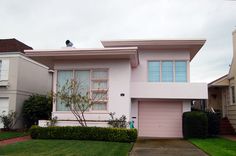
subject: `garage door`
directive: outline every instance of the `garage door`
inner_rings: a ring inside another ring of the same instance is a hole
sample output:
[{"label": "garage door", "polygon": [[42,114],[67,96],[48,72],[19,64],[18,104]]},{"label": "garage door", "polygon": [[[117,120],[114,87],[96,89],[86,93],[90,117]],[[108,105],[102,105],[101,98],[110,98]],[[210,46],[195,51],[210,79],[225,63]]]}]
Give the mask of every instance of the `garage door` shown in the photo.
[{"label": "garage door", "polygon": [[[9,108],[9,99],[5,98],[0,98],[0,115],[2,115],[4,111],[4,114],[8,114]],[[3,128],[3,124],[0,120],[0,128]]]},{"label": "garage door", "polygon": [[139,105],[139,136],[142,137],[157,137],[170,138],[182,137],[182,102],[164,101],[166,102],[140,102]]}]

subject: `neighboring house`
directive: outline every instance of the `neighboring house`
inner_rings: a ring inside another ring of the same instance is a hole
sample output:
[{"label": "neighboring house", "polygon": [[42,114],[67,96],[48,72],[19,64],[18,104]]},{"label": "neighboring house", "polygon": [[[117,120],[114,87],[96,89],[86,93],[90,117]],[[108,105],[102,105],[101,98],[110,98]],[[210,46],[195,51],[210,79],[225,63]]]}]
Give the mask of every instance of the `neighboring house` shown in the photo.
[{"label": "neighboring house", "polygon": [[[23,128],[22,118],[21,114],[23,102],[31,95],[36,93],[41,94],[46,94],[51,91],[51,75],[48,71],[48,67],[37,62],[31,59],[24,56],[24,50],[27,49],[32,49],[32,48],[19,41],[15,39],[1,39],[0,42],[0,115],[2,115],[4,110],[5,115],[11,111],[16,112],[17,120],[16,124],[14,128]],[[0,122],[0,128],[3,128],[3,124]]]},{"label": "neighboring house", "polygon": [[[53,91],[56,92],[58,84],[63,85],[67,80],[75,78],[84,81],[90,91],[91,95],[104,94],[98,90],[99,82],[103,90],[109,90],[105,92],[107,99],[94,104],[94,106],[85,114],[90,126],[107,126],[107,120],[110,119],[109,112],[115,112],[117,118],[125,114],[129,121],[134,121],[135,128],[137,128],[141,137],[182,137],[182,114],[187,111],[191,111],[191,99],[207,99],[207,84],[201,83],[190,83],[190,62],[205,43],[205,40],[132,40],[128,41],[102,41],[104,48],[94,49],[78,49],[74,48],[50,50],[24,50],[27,56],[49,67],[54,70],[53,77]],[[52,115],[58,117],[58,126],[69,125],[78,125],[73,115],[62,103],[54,101]]]},{"label": "neighboring house", "polygon": [[235,91],[236,81],[236,30],[232,33],[233,35],[233,57],[229,72],[228,74],[208,84],[209,99],[208,100],[208,109],[212,108],[211,107],[222,114],[222,117],[227,117],[234,128],[236,131],[236,103],[235,99],[236,95]]}]

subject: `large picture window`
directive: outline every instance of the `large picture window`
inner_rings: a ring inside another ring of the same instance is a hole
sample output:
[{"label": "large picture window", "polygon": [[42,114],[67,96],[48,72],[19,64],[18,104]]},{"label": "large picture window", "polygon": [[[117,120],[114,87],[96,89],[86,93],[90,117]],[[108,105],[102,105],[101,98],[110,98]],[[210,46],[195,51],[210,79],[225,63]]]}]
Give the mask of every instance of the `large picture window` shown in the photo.
[{"label": "large picture window", "polygon": [[[89,70],[67,70],[69,71],[62,70],[58,71],[57,77],[57,81],[58,89],[64,85],[66,84],[66,82],[71,80],[72,79],[76,79],[79,85],[80,90],[78,91],[82,94],[80,95],[86,95],[84,94],[89,93],[90,98],[93,99],[94,104],[93,105],[90,111],[103,111],[107,110],[108,95],[108,70],[106,69],[93,69]],[[65,103],[64,105],[59,99],[57,100],[56,109],[58,111],[68,111],[69,109],[65,107]]]},{"label": "large picture window", "polygon": [[165,60],[163,61],[148,61],[148,81],[151,82],[187,82],[187,61],[169,61]]}]

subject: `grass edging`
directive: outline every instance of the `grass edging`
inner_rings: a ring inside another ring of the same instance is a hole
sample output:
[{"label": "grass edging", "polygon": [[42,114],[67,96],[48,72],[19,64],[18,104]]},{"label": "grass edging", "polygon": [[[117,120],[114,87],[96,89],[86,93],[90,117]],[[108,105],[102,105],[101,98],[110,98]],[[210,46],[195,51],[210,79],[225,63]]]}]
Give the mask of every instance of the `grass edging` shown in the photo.
[{"label": "grass edging", "polygon": [[198,148],[205,152],[206,153],[210,155],[219,156],[225,155],[226,156],[236,155],[236,141],[234,141],[227,139],[219,137],[214,137],[216,138],[197,139],[189,139],[189,143],[190,142]]},{"label": "grass edging", "polygon": [[187,141],[197,148],[202,151],[206,154],[210,156],[210,154],[206,151],[203,149],[202,149],[198,146],[192,142],[188,139]]}]

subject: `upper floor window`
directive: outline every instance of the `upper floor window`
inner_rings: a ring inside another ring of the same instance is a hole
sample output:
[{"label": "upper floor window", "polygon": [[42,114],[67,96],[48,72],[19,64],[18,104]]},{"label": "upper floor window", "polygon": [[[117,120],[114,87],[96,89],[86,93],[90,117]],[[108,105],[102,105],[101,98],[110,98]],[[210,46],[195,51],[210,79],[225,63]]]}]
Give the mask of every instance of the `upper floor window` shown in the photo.
[{"label": "upper floor window", "polygon": [[151,82],[187,82],[187,61],[148,61],[148,81]]},{"label": "upper floor window", "polygon": [[9,66],[9,60],[7,59],[4,59],[0,60],[0,81],[6,80],[4,81],[8,80]]},{"label": "upper floor window", "polygon": [[[93,99],[93,105],[91,109],[92,110],[96,111],[97,110],[101,111],[107,110],[107,101],[108,97],[107,93],[108,87],[108,70],[104,69],[93,69],[89,70],[62,70],[58,71],[57,77],[57,81],[58,87],[61,87],[66,84],[66,82],[71,80],[72,79],[78,80],[77,81],[79,85],[80,91],[79,91],[81,95],[86,95],[84,94],[89,93],[90,98]],[[58,97],[57,101],[56,110],[59,111],[67,111],[70,110],[64,106],[66,105],[62,103]]]}]

